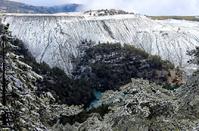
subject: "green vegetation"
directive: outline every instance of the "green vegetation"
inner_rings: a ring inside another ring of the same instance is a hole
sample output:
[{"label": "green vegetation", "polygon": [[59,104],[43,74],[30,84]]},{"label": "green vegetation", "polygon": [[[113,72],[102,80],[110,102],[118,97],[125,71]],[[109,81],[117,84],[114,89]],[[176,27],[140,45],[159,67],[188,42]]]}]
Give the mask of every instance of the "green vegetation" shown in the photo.
[{"label": "green vegetation", "polygon": [[188,61],[189,63],[199,65],[199,47],[196,47],[196,49],[188,51],[187,52],[188,55],[193,57],[192,58],[192,59]]},{"label": "green vegetation", "polygon": [[169,90],[174,90],[179,88],[179,85],[174,84],[176,85],[166,84],[162,86],[164,87],[162,88]]},{"label": "green vegetation", "polygon": [[146,79],[152,82],[156,82],[158,84],[163,84],[161,85],[167,84],[169,75],[169,70],[174,69],[174,65],[170,62],[161,60],[160,57],[150,55],[144,51],[135,47],[130,45],[126,45],[122,46],[118,43],[114,44],[110,44],[104,43],[106,44],[100,44],[92,47],[85,50],[85,54],[82,56],[80,61],[73,73],[74,76],[78,77],[85,79],[90,82],[92,88],[102,91],[111,90],[117,90],[121,86],[131,81],[131,78],[141,78]]},{"label": "green vegetation", "polygon": [[160,56],[156,55],[152,55],[154,56],[149,56],[149,58],[148,58],[150,63],[154,63],[151,65],[155,67],[153,68],[162,69],[160,68],[169,69],[174,69],[175,68],[174,63],[173,65],[170,61],[166,60],[162,60]]},{"label": "green vegetation", "polygon": [[[197,65],[198,67],[199,65],[199,47],[198,45],[195,49],[187,51],[187,55],[191,56],[193,58],[189,60],[188,63]],[[195,75],[199,74],[199,67],[194,73],[193,75]]]},{"label": "green vegetation", "polygon": [[97,113],[103,118],[105,114],[106,114],[110,112],[109,106],[107,105],[103,105],[97,108],[94,108],[88,111],[85,110],[76,115],[70,116],[64,116],[64,115],[60,117],[60,123],[64,125],[67,123],[68,123],[72,125],[76,122],[82,123],[84,122],[89,118],[91,114],[96,113]]}]

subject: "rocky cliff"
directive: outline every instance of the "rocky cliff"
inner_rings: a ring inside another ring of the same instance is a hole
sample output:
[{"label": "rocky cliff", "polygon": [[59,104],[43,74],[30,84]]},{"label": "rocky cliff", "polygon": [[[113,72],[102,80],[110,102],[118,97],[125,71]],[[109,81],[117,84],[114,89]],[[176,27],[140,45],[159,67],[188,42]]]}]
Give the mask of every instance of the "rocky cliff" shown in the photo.
[{"label": "rocky cliff", "polygon": [[77,48],[83,39],[91,40],[97,42],[118,42],[131,44],[143,49],[149,53],[158,55],[165,59],[169,60],[179,66],[189,71],[194,68],[186,63],[189,58],[186,54],[186,50],[193,49],[199,43],[198,34],[198,27],[199,23],[197,22],[181,20],[152,20],[144,16],[135,14],[118,14],[98,16],[98,15],[93,16],[88,13],[69,13],[71,14],[43,15],[12,14],[8,14],[1,17],[4,23],[10,23],[10,28],[13,34],[25,42],[28,48],[38,61],[44,61],[52,66],[58,66],[65,70],[66,73],[70,74],[73,67],[71,61],[71,57],[76,57],[79,51]]}]

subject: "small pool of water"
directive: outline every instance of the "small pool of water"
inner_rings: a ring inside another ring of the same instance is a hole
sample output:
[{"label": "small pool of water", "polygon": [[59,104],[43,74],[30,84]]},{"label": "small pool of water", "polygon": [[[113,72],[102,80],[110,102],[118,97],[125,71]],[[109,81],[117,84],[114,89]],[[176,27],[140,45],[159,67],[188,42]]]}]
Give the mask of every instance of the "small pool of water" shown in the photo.
[{"label": "small pool of water", "polygon": [[102,105],[100,104],[102,104],[100,100],[102,96],[102,92],[100,91],[94,90],[93,93],[96,99],[91,102],[89,107],[86,109],[89,110],[93,108],[96,108],[100,106]]}]

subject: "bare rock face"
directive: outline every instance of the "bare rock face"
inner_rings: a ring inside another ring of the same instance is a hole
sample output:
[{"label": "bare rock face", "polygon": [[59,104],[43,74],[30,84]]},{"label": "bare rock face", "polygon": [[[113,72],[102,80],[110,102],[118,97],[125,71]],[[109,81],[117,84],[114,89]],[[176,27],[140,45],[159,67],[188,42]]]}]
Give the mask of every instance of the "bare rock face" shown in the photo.
[{"label": "bare rock face", "polygon": [[[96,16],[80,13],[75,14],[71,13],[67,14],[61,15],[36,15],[18,14],[6,15],[1,17],[4,23],[10,23],[10,28],[13,34],[23,41],[39,63],[40,62],[44,61],[52,67],[56,66],[64,69],[66,73],[70,74],[74,66],[71,62],[71,56],[77,57],[79,51],[77,47],[80,45],[81,41],[85,39],[95,41],[96,43],[101,42],[118,42],[131,44],[146,51],[151,54],[160,56],[164,59],[166,59],[174,63],[182,68],[187,70],[188,74],[193,67],[186,63],[191,58],[186,55],[186,51],[193,49],[198,45],[198,22],[178,20],[152,20],[144,16],[135,14],[120,14],[100,16]],[[106,11],[102,11],[102,13]]]}]

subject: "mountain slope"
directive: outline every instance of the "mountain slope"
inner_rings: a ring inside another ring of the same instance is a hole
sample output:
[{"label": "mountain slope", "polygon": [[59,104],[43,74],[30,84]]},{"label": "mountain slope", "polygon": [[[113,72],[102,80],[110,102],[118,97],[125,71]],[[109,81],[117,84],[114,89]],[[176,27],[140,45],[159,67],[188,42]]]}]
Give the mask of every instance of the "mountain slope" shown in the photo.
[{"label": "mountain slope", "polygon": [[80,50],[78,48],[82,40],[91,40],[96,42],[96,45],[99,42],[118,42],[131,44],[146,51],[151,54],[157,55],[172,62],[189,72],[195,67],[190,65],[186,62],[191,58],[186,55],[186,51],[193,49],[199,44],[199,23],[197,22],[178,20],[152,20],[144,16],[133,14],[125,14],[106,16],[91,16],[88,14],[79,13],[75,14],[71,14],[65,15],[32,15],[22,14],[6,15],[2,17],[3,23],[10,23],[11,31],[19,38],[25,42],[28,48],[37,60],[39,62],[45,61],[47,63],[51,66],[57,66],[65,70],[66,73],[71,74],[74,65],[71,62],[71,58],[77,57]]},{"label": "mountain slope", "polygon": [[[77,131],[81,130],[90,131],[95,131],[99,130],[104,131],[111,131],[120,130],[118,131],[135,130],[191,130],[195,131],[198,130],[199,124],[199,117],[198,113],[199,109],[198,103],[199,91],[198,93],[199,83],[198,74],[196,74],[184,85],[174,92],[164,89],[160,86],[146,80],[138,79],[132,79],[130,83],[115,91],[107,91],[102,94],[102,98],[100,100],[101,106],[95,109],[85,110],[80,106],[68,106],[65,104],[58,104],[55,100],[54,95],[49,92],[37,90],[42,87],[37,85],[37,80],[42,80],[45,78],[35,73],[30,61],[29,63],[24,62],[25,55],[19,51],[21,46],[17,44],[16,39],[9,35],[9,31],[6,36],[10,38],[8,44],[9,50],[6,56],[6,65],[8,65],[6,69],[6,77],[8,85],[7,92],[12,95],[7,96],[7,106],[3,106],[0,100],[0,117],[5,110],[9,110],[14,114],[10,115],[13,119],[11,126],[15,130],[26,130],[49,131],[57,131],[62,130]],[[1,30],[5,27],[0,25],[0,36],[5,36],[5,32]],[[0,61],[2,61],[2,55],[0,55]],[[0,92],[2,87],[1,82],[0,83]],[[0,62],[0,67],[2,67],[2,62]],[[0,128],[2,126],[0,118]],[[2,75],[2,71],[0,71],[0,76]],[[1,38],[0,42],[2,42]],[[2,51],[1,47],[0,51]]]},{"label": "mountain slope", "polygon": [[103,43],[94,46],[90,43],[84,42],[83,43],[80,48],[87,46],[85,52],[81,55],[76,59],[77,63],[73,71],[73,76],[78,79],[80,78],[85,79],[89,81],[89,85],[93,88],[99,91],[113,90],[117,90],[121,86],[131,81],[131,78],[141,78],[149,80],[150,82],[154,82],[158,84],[166,86],[168,84],[170,88],[176,86],[177,87],[182,84],[182,75],[181,71],[177,70],[169,61],[163,61],[160,57],[151,55],[140,49],[135,48],[134,46],[128,45],[121,46],[120,43]]},{"label": "mountain slope", "polygon": [[[50,124],[53,120],[58,118],[62,114],[69,114],[73,115],[82,111],[81,106],[69,106],[65,104],[58,104],[55,100],[54,95],[47,91],[43,91],[39,90],[43,86],[38,86],[38,81],[43,81],[45,78],[35,72],[32,66],[27,64],[24,60],[26,56],[21,53],[21,46],[16,38],[12,37],[9,32],[5,31],[7,27],[0,24],[0,43],[2,43],[3,37],[7,41],[5,45],[7,50],[5,54],[5,66],[6,64],[5,72],[6,82],[7,84],[5,93],[6,99],[6,106],[2,102],[2,79],[0,81],[0,127],[1,129],[5,127],[2,123],[2,117],[5,111],[7,113],[9,126],[7,126],[13,130],[33,130],[46,131],[51,128]],[[3,61],[2,52],[2,46],[0,46],[0,76],[2,77],[3,70],[2,65]],[[57,122],[53,123],[54,124]]]},{"label": "mountain slope", "polygon": [[72,12],[77,11],[77,9],[81,7],[81,5],[75,4],[70,4],[58,6],[49,7],[41,6],[35,6],[29,5],[22,3],[6,0],[0,0],[0,11],[8,13],[51,13],[68,12]]}]

